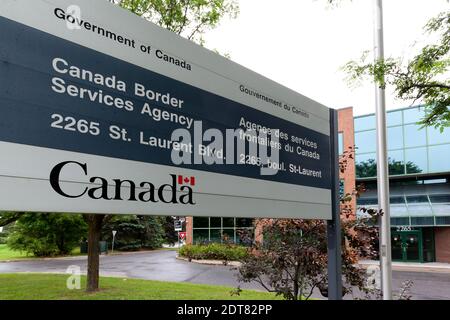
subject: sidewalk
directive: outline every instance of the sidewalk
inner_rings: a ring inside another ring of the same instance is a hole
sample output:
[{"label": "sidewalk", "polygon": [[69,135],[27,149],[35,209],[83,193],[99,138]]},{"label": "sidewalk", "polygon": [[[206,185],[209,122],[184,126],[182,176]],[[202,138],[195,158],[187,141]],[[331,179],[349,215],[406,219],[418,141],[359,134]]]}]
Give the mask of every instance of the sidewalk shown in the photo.
[{"label": "sidewalk", "polygon": [[[433,272],[450,273],[450,263],[442,263],[436,262],[428,263],[406,262],[392,262],[392,269],[395,271],[400,271],[423,272]],[[358,264],[364,267],[375,266],[379,266],[379,261],[373,260],[360,260]]]}]

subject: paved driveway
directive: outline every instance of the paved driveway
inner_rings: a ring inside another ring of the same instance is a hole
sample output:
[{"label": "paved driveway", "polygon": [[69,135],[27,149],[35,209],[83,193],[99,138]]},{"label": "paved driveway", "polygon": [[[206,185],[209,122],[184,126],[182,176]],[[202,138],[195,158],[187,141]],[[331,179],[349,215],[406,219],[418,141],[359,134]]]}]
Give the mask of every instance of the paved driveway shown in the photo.
[{"label": "paved driveway", "polygon": [[[114,255],[102,255],[100,258],[100,274],[106,276],[117,276],[153,280],[223,285],[236,287],[238,284],[235,276],[236,272],[229,266],[214,266],[198,264],[176,259],[176,252],[172,250],[160,250],[155,251]],[[0,273],[31,272],[44,272],[65,273],[68,267],[72,265],[80,266],[83,273],[86,273],[87,265],[87,257],[81,256],[79,257],[74,257],[50,259],[41,259],[11,262],[0,262]],[[242,284],[242,288],[262,289],[256,284]]]},{"label": "paved driveway", "polygon": [[[108,256],[101,256],[100,261],[101,274],[105,276],[117,276],[153,280],[222,285],[234,287],[238,285],[235,275],[236,271],[229,266],[214,266],[191,263],[176,259],[176,252],[169,250],[156,251]],[[414,284],[412,291],[413,299],[450,299],[450,273],[438,272],[415,272],[393,271],[393,288],[398,289],[404,280],[412,280]],[[82,272],[86,272],[86,257],[72,257],[66,258],[21,261],[17,262],[0,262],[0,273],[31,272],[47,272],[64,273],[69,265],[77,265],[81,267]],[[252,283],[248,284],[241,284],[241,288],[262,289],[259,285]],[[313,295],[320,298],[320,294]]]}]

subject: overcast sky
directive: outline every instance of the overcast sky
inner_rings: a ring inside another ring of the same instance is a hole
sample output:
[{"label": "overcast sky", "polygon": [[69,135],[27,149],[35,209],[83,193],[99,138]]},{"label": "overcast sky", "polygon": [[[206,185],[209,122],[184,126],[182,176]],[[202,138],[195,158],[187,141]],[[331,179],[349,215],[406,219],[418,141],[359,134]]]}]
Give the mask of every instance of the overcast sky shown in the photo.
[{"label": "overcast sky", "polygon": [[[338,69],[348,61],[358,59],[364,50],[373,50],[373,0],[343,0],[343,4],[337,8],[330,8],[324,0],[240,0],[240,16],[235,20],[226,20],[218,28],[206,34],[207,47],[216,49],[223,53],[229,53],[232,60],[321,103],[329,107],[337,108],[353,106],[355,115],[371,113],[375,112],[373,84],[368,84],[351,90],[344,81],[345,74]],[[407,54],[412,55],[412,45],[417,41],[421,43],[429,40],[423,32],[423,27],[430,18],[450,7],[446,0],[384,0],[385,56],[397,57]],[[387,109],[409,106],[406,102],[398,100],[387,90]]]}]

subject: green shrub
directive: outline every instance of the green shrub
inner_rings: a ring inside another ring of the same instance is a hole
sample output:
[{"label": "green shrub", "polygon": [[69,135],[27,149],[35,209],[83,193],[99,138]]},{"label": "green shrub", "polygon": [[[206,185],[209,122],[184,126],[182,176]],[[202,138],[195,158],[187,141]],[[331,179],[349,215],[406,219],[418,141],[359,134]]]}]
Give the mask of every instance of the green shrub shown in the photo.
[{"label": "green shrub", "polygon": [[179,255],[189,259],[204,260],[208,259],[212,260],[216,260],[235,261],[240,260],[247,256],[248,252],[247,248],[242,246],[230,244],[211,243],[211,244],[190,245],[186,245],[179,249]]},{"label": "green shrub", "polygon": [[62,255],[70,254],[73,249],[78,246],[82,237],[86,235],[87,227],[85,222],[80,214],[41,213],[24,213],[17,221],[11,231],[7,240],[8,247],[13,250],[25,252],[40,257]]}]

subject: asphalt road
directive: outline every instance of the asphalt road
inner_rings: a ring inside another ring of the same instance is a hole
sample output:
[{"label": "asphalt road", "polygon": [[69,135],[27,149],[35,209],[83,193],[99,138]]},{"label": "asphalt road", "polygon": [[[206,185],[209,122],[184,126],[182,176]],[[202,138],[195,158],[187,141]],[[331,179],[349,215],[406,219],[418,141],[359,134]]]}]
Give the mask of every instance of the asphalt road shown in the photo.
[{"label": "asphalt road", "polygon": [[[171,250],[162,250],[158,251],[116,255],[101,256],[100,261],[101,274],[105,276],[116,276],[142,279],[207,284],[224,285],[234,287],[239,285],[235,277],[236,271],[229,266],[214,266],[191,263],[176,259],[176,252]],[[393,284],[394,290],[398,290],[404,280],[412,280],[414,284],[411,291],[413,299],[450,299],[450,273],[436,272],[415,272],[393,271]],[[69,266],[76,265],[80,267],[82,272],[86,273],[86,257],[71,257],[67,258],[30,260],[13,262],[0,262],[0,273],[35,272],[65,273]],[[256,289],[263,290],[257,283],[240,283],[242,288]],[[316,293],[314,297],[321,298],[320,294]]]}]

